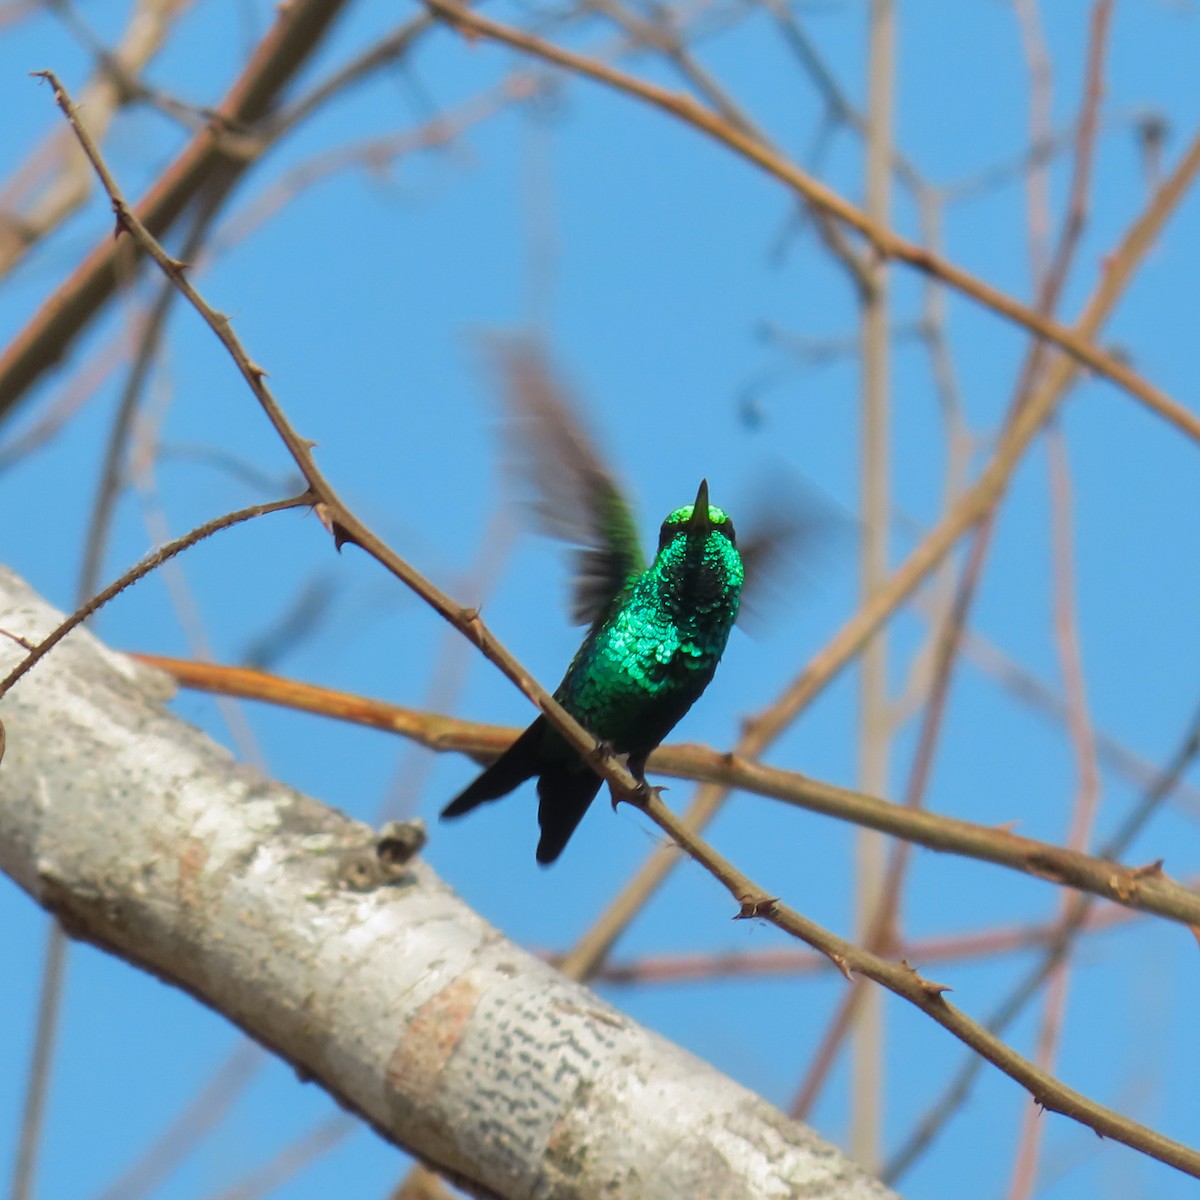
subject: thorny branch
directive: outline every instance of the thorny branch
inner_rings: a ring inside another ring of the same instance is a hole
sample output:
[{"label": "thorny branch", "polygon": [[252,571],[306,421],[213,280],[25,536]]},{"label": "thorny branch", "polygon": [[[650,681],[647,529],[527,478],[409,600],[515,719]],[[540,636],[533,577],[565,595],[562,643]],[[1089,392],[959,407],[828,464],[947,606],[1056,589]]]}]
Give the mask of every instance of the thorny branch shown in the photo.
[{"label": "thorny branch", "polygon": [[[906,997],[1031,1089],[1048,1106],[1062,1109],[1098,1130],[1199,1175],[1200,1156],[1085,1100],[1033,1068],[943,1001],[940,987],[923,980],[904,965],[891,964],[865,954],[809,922],[762,891],[687,830],[653,793],[638,793],[630,797],[729,888],[745,916],[763,916],[816,947],[846,969],[860,971]],[[201,313],[231,353],[279,435],[306,477],[321,515],[340,545],[349,540],[360,546],[420,594],[445,618],[461,630],[545,712],[582,753],[593,749],[590,737],[567,717],[489,635],[476,614],[463,611],[382,545],[341,503],[313,463],[308,444],[293,431],[262,381],[263,372],[248,358],[229,327],[228,319],[212,311],[190,286],[180,264],[169,258],[123,202],[94,145],[89,148],[85,132],[76,128],[112,198],[119,223],[160,266]],[[620,768],[600,757],[596,768],[620,788],[628,788],[630,782]],[[1039,330],[1091,365],[1101,369],[1079,346],[1071,345],[1072,331],[1064,338]],[[56,80],[48,76],[69,119],[72,107]],[[1028,423],[1019,451],[1041,422]],[[954,284],[951,274],[933,271]],[[892,247],[893,257],[905,258]],[[871,231],[859,229],[872,240]],[[881,621],[890,607],[876,618]]]}]

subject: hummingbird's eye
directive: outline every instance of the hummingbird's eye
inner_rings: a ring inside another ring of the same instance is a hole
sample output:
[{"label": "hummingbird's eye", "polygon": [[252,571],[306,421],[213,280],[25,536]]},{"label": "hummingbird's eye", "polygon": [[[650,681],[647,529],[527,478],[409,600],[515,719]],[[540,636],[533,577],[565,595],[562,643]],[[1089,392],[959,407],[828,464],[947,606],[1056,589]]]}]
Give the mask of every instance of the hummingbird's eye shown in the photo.
[{"label": "hummingbird's eye", "polygon": [[714,530],[728,538],[732,545],[736,546],[736,535],[732,519],[726,518],[724,522],[714,525]]}]

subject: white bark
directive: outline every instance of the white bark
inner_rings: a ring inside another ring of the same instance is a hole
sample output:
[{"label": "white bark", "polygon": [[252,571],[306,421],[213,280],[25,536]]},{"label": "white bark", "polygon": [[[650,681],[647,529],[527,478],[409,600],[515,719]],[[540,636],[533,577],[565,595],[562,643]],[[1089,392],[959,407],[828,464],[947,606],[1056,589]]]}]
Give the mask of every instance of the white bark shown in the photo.
[{"label": "white bark", "polygon": [[[384,1136],[482,1196],[555,1198],[626,1197],[648,1200],[793,1197],[883,1198],[892,1195],[806,1128],[518,948],[478,917],[421,861],[391,869],[380,862],[372,830],[280,784],[261,779],[162,707],[171,685],[76,630],[0,702],[8,744],[0,770],[0,867],[78,936],[137,964],[221,1012],[371,1123]],[[0,569],[0,629],[36,642],[61,619],[16,577]],[[6,637],[0,643],[4,673],[23,655]]]}]

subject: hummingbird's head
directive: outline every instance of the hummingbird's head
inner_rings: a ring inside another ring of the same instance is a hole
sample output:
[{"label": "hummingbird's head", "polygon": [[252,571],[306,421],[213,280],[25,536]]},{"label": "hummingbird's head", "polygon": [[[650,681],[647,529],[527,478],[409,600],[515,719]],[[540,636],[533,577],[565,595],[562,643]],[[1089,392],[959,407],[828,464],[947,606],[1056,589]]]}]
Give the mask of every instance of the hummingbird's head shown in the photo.
[{"label": "hummingbird's head", "polygon": [[694,503],[680,507],[669,514],[661,526],[659,542],[659,553],[680,535],[699,542],[705,541],[711,532],[728,539],[731,545],[736,546],[736,539],[733,523],[724,510],[709,504],[707,480],[702,480]]},{"label": "hummingbird's head", "polygon": [[679,619],[711,623],[716,618],[726,634],[736,615],[745,569],[736,546],[733,522],[722,509],[709,504],[707,482],[702,480],[695,502],[674,510],[663,523],[655,563],[647,575],[661,602]]}]

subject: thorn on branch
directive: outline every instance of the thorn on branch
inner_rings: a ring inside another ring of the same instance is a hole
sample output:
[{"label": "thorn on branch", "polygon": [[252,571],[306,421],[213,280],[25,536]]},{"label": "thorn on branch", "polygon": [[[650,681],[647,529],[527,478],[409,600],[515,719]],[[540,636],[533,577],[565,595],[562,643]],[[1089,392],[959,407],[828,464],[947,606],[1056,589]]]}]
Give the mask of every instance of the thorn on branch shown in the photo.
[{"label": "thorn on branch", "polygon": [[1134,893],[1133,881],[1114,874],[1109,880],[1109,884],[1114,897],[1123,902],[1128,902]]},{"label": "thorn on branch", "polygon": [[901,967],[914,978],[923,996],[930,1000],[940,1000],[945,992],[954,991],[951,986],[942,984],[923,978],[917,970],[906,960],[901,960]]},{"label": "thorn on branch", "polygon": [[1159,858],[1150,863],[1131,869],[1131,876],[1135,879],[1152,878],[1162,878],[1164,874],[1163,869],[1165,859]]},{"label": "thorn on branch", "polygon": [[456,616],[456,623],[486,654],[486,633],[481,620],[481,610],[479,606],[460,608]]},{"label": "thorn on branch", "polygon": [[[740,909],[739,913],[734,916],[734,920],[750,919],[770,915],[774,910],[779,901],[779,897],[771,897],[761,894],[754,895],[747,894],[739,897]],[[845,974],[844,964],[842,968]]]},{"label": "thorn on branch", "polygon": [[322,524],[333,537],[336,549],[340,552],[344,544],[357,544],[354,538],[344,525],[337,519],[330,507],[325,501],[318,501],[313,506],[313,510]]},{"label": "thorn on branch", "polygon": [[832,951],[825,951],[826,955],[848,982],[853,982],[853,977],[849,965],[844,957]]}]

